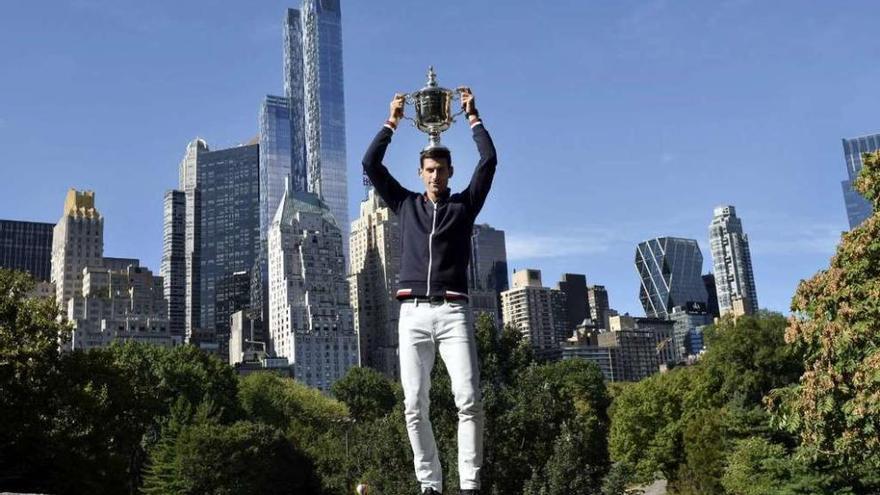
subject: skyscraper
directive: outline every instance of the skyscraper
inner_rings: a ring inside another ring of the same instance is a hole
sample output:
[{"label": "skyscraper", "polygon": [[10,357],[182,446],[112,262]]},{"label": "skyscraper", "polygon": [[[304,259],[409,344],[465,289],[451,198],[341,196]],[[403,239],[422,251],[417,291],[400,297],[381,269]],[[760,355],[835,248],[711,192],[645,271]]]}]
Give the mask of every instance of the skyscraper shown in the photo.
[{"label": "skyscraper", "polygon": [[213,327],[215,332],[218,336],[220,347],[219,351],[222,356],[228,356],[228,345],[230,333],[231,314],[241,311],[247,311],[250,315],[251,303],[251,272],[244,270],[228,274],[219,279],[216,284],[214,303],[214,311],[215,319]]},{"label": "skyscraper", "polygon": [[714,209],[714,216],[709,228],[711,253],[713,258],[715,281],[720,315],[734,313],[753,314],[757,313],[758,307],[754,277],[750,253],[748,236],[744,233],[741,220],[736,215],[735,207],[728,205],[722,205]]},{"label": "skyscraper", "polygon": [[[203,151],[196,156],[199,227],[198,234],[200,330],[207,336],[228,334],[228,324],[231,314],[238,310],[248,308],[220,304],[218,313],[218,290],[222,284],[229,284],[228,279],[241,272],[249,272],[257,260],[260,245],[259,144],[253,144],[213,151]],[[250,276],[245,276],[249,291]]]},{"label": "skyscraper", "polygon": [[[301,153],[294,159],[291,113],[290,99],[286,97],[267,95],[261,105],[259,141],[260,209],[260,249],[257,262],[252,269],[254,280],[252,303],[259,312],[260,318],[266,318],[268,310],[268,284],[267,235],[273,217],[277,209],[287,181],[294,180],[294,190],[305,190],[305,166]],[[300,133],[303,127],[300,125],[295,127]]]},{"label": "skyscraper", "polygon": [[708,297],[701,277],[703,258],[696,240],[670,237],[660,237],[640,243],[637,247],[635,257],[636,268],[640,277],[640,300],[648,317],[667,318],[673,307],[683,305],[689,302],[698,302],[706,304]]},{"label": "skyscraper", "polygon": [[160,271],[164,285],[164,296],[168,304],[168,319],[169,331],[174,335],[184,336],[186,325],[186,194],[182,191],[170,190],[165,193],[164,202],[163,245],[163,253]]},{"label": "skyscraper", "polygon": [[52,244],[54,224],[47,223],[6,220],[0,220],[0,268],[23,271],[28,272],[35,280],[48,282],[51,277]]},{"label": "skyscraper", "polygon": [[707,273],[702,276],[703,282],[708,296],[707,305],[707,312],[712,317],[719,317],[720,315],[718,304],[718,299],[716,287],[715,277],[713,273]]},{"label": "skyscraper", "polygon": [[559,290],[543,287],[540,270],[527,269],[514,271],[513,286],[510,290],[502,292],[502,310],[504,323],[518,328],[532,345],[538,355],[544,358],[555,358],[561,356],[560,337],[566,334],[568,327],[566,301],[565,294]]},{"label": "skyscraper", "polygon": [[468,268],[469,282],[471,288],[486,289],[492,290],[499,293],[509,289],[508,276],[508,268],[506,254],[505,234],[503,230],[493,228],[487,224],[475,224],[473,228],[471,240],[471,260]]},{"label": "skyscraper", "polygon": [[358,334],[361,364],[381,372],[392,379],[399,379],[399,368],[397,355],[399,304],[395,299],[398,283],[400,264],[400,227],[397,217],[375,192],[372,188],[360,207],[360,217],[352,222],[350,238],[350,268],[348,276],[354,320],[354,330]]},{"label": "skyscraper", "polygon": [[359,364],[358,341],[353,329],[352,313],[349,303],[349,288],[346,280],[341,231],[329,209],[316,195],[304,192],[292,192],[288,190],[283,197],[269,233],[269,348],[279,357],[287,358],[292,364],[295,378],[313,387],[326,391],[352,367]]},{"label": "skyscraper", "polygon": [[590,310],[590,316],[596,326],[601,329],[609,329],[610,307],[608,294],[605,287],[601,285],[592,285],[587,288],[588,302],[588,306]]},{"label": "skyscraper", "polygon": [[95,207],[95,194],[91,191],[81,192],[71,188],[67,194],[62,215],[53,231],[52,263],[51,281],[55,284],[56,302],[62,311],[67,311],[68,301],[75,295],[82,292],[83,276],[83,269],[89,266],[101,267],[103,263],[103,235],[104,219]]},{"label": "skyscraper", "polygon": [[872,214],[872,204],[853,188],[853,184],[857,178],[862,168],[862,154],[880,149],[880,133],[856,138],[842,140],[848,177],[848,179],[841,182],[850,229],[854,229]]},{"label": "skyscraper", "polygon": [[342,229],[346,259],[348,251],[348,206],[346,172],[346,150],[343,65],[342,59],[341,9],[339,0],[303,0],[301,10],[289,9],[285,20],[284,41],[284,88],[290,111],[292,160],[291,165],[295,191],[301,176],[300,163],[305,165],[306,190],[317,194],[328,206]]},{"label": "skyscraper", "polygon": [[[198,154],[209,151],[208,145],[204,139],[196,138],[187,145],[185,154],[179,165],[179,183],[178,188],[184,195],[185,212],[184,217],[184,229],[185,233],[184,246],[185,289],[184,328],[187,341],[191,339],[193,334],[201,327],[200,304],[200,258],[199,260],[201,222],[200,195],[197,186],[198,177],[197,170]],[[173,221],[173,217],[165,220]]]},{"label": "skyscraper", "polygon": [[[169,320],[175,334],[181,326],[180,308],[183,307],[182,326],[186,341],[212,351],[220,351],[216,338],[218,329],[222,335],[227,334],[230,313],[243,308],[221,304],[218,312],[217,286],[233,284],[238,294],[243,285],[241,272],[249,273],[259,266],[260,232],[260,202],[259,145],[255,143],[219,150],[211,151],[204,139],[195,139],[189,143],[179,167],[179,190],[166,191],[162,273],[170,305]],[[237,277],[235,283],[229,281],[230,277]],[[237,296],[229,300],[240,301]]]},{"label": "skyscraper", "polygon": [[571,336],[577,326],[582,324],[590,315],[586,276],[582,274],[575,274],[565,273],[557,284],[557,289],[566,294],[566,301],[567,317],[569,328],[564,335],[560,335],[561,341]]},{"label": "skyscraper", "polygon": [[[296,9],[288,9],[285,17],[283,43],[283,81],[284,93],[289,109],[291,164],[291,186],[294,191],[308,191],[308,175],[306,147],[306,119],[303,38],[303,25],[301,11]],[[281,184],[282,189],[287,185]],[[274,210],[270,220],[274,217]]]},{"label": "skyscraper", "polygon": [[105,346],[116,340],[135,340],[170,346],[182,342],[181,336],[172,336],[169,331],[167,302],[164,297],[162,277],[156,277],[136,259],[103,257],[103,235],[104,219],[95,207],[95,196],[93,192],[70,189],[65,199],[64,212],[54,228],[51,270],[52,281],[56,289],[56,301],[72,326],[72,339],[63,343],[63,349],[86,349]]},{"label": "skyscraper", "polygon": [[500,322],[500,294],[509,288],[507,268],[505,236],[504,231],[493,228],[487,224],[478,224],[473,227],[471,239],[471,257],[468,269],[468,278],[470,302],[473,313],[476,317],[481,313],[489,314],[495,321],[497,326]]}]

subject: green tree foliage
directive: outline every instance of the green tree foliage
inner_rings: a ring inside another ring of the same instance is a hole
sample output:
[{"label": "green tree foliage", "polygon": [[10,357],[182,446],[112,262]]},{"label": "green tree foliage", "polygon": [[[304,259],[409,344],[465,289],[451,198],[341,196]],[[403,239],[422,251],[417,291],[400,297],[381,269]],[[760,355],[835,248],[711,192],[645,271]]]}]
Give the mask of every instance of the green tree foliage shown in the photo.
[{"label": "green tree foliage", "polygon": [[823,472],[816,466],[810,466],[789,452],[785,446],[760,437],[751,437],[737,442],[727,459],[727,466],[720,480],[721,484],[728,493],[735,495],[803,495],[819,493],[829,494],[836,493],[855,493],[849,488],[839,489],[835,487],[834,476]]},{"label": "green tree foliage", "polygon": [[687,392],[696,388],[695,382],[698,377],[695,368],[678,368],[664,374],[657,374],[625,388],[615,400],[611,409],[610,449],[612,458],[630,467],[640,481],[652,481],[658,473],[668,480],[676,479],[679,464],[684,463],[682,434],[683,418],[691,406]]},{"label": "green tree foliage", "polygon": [[55,387],[55,379],[60,375],[61,357],[58,351],[59,336],[67,334],[67,327],[55,321],[58,312],[53,300],[28,299],[28,294],[34,287],[33,279],[23,273],[0,269],[0,426],[0,489],[23,490],[33,486],[40,490],[50,482],[34,482],[44,468],[52,463],[53,454],[45,449],[45,433],[49,428],[50,419],[48,412]]},{"label": "green tree foliage", "polygon": [[760,405],[764,396],[774,389],[796,382],[804,369],[802,352],[797,348],[786,345],[785,338],[786,319],[777,313],[763,312],[759,317],[741,317],[734,321],[728,318],[707,330],[706,337],[708,351],[699,366],[705,369],[703,383],[705,387],[703,401],[715,406],[731,403],[746,407]]},{"label": "green tree foliage", "polygon": [[364,367],[357,367],[351,369],[344,377],[332,385],[332,395],[347,405],[353,419],[360,421],[375,419],[390,413],[396,402],[394,387],[390,381],[377,371]]},{"label": "green tree foliage", "polygon": [[265,423],[284,431],[291,440],[300,446],[313,463],[316,471],[327,493],[351,493],[353,472],[344,467],[351,450],[347,442],[351,435],[352,419],[345,404],[322,394],[319,390],[310,388],[299,382],[271,373],[254,373],[240,379],[239,399],[247,417],[253,421]]},{"label": "green tree foliage", "polygon": [[320,429],[327,428],[348,417],[350,413],[344,403],[329,398],[316,389],[312,389],[301,383],[272,373],[253,373],[242,378],[239,387],[239,399],[245,415],[248,419],[257,420],[284,429],[300,430],[312,427]]},{"label": "green tree foliage", "polygon": [[725,465],[725,448],[735,440],[757,434],[770,434],[769,417],[762,409],[762,398],[775,387],[783,386],[796,381],[802,371],[799,352],[784,343],[785,319],[777,314],[763,314],[757,317],[745,317],[735,320],[727,318],[706,332],[708,350],[699,364],[670,371],[618,389],[612,408],[610,443],[612,458],[628,466],[638,480],[649,481],[661,475],[680,493],[716,493],[720,491],[719,480]]},{"label": "green tree foliage", "polygon": [[237,379],[229,367],[189,347],[168,349],[130,343],[87,352],[59,353],[59,338],[69,334],[69,328],[56,320],[58,313],[52,301],[26,298],[34,283],[24,274],[0,270],[0,425],[0,489],[61,493],[135,493],[140,483],[140,474],[146,458],[145,448],[158,437],[159,427],[174,401],[183,399],[195,404],[210,400],[228,420],[237,416]]},{"label": "green tree foliage", "polygon": [[854,187],[873,203],[874,214],[858,227],[844,234],[828,269],[801,283],[792,301],[793,313],[785,339],[805,351],[805,371],[799,384],[773,395],[773,405],[777,407],[779,423],[800,436],[807,455],[843,466],[859,466],[862,470],[880,471],[880,153],[863,154],[863,169]]},{"label": "green tree foliage", "polygon": [[153,454],[155,460],[144,480],[144,493],[167,494],[217,495],[260,494],[321,493],[320,484],[308,460],[278,429],[265,424],[242,421],[227,425],[206,421],[183,426],[166,441],[159,442]]}]

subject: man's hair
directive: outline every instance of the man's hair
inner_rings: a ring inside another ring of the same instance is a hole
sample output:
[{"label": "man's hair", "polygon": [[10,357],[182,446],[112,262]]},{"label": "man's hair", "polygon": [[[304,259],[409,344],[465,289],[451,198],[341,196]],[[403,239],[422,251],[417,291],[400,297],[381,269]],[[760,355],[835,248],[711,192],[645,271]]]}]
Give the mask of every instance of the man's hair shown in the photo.
[{"label": "man's hair", "polygon": [[420,168],[424,167],[424,160],[427,158],[431,158],[438,161],[445,160],[447,166],[451,166],[451,154],[448,148],[442,147],[435,147],[422,150],[420,154]]}]

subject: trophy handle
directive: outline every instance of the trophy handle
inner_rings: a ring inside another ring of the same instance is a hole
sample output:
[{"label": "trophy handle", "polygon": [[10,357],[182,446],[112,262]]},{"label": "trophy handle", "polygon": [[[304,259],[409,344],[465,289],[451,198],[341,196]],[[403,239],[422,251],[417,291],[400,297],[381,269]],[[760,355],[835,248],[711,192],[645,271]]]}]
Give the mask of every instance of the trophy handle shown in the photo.
[{"label": "trophy handle", "polygon": [[[465,112],[465,108],[461,108],[457,113],[452,114],[451,118],[452,122],[456,122],[455,117],[457,117],[461,115]],[[456,90],[453,94],[452,99],[452,101],[459,101],[461,100],[461,96],[460,92]]]},{"label": "trophy handle", "polygon": [[[418,93],[404,93],[404,99],[405,105],[408,104],[414,106],[415,104],[415,99]],[[402,118],[410,121],[413,127],[418,127],[414,119],[403,114]]]}]

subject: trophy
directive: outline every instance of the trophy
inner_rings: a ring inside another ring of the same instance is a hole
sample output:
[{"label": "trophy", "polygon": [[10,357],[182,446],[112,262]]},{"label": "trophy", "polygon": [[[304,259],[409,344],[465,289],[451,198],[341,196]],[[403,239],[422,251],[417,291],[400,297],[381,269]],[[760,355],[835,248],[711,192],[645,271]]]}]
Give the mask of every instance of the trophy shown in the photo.
[{"label": "trophy", "polygon": [[453,114],[453,101],[460,100],[460,94],[455,91],[438,86],[433,66],[429,66],[427,85],[418,91],[405,95],[405,101],[413,106],[415,110],[415,118],[403,117],[413,121],[414,126],[429,135],[429,143],[423,150],[443,147],[440,143],[440,134],[448,129],[455,120],[455,117],[463,113],[465,109]]}]

